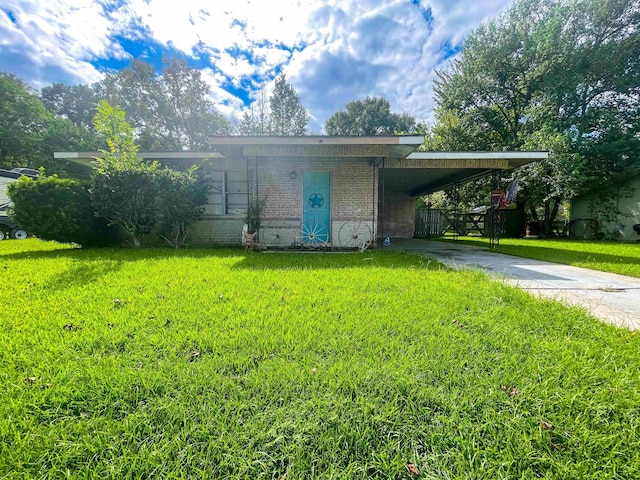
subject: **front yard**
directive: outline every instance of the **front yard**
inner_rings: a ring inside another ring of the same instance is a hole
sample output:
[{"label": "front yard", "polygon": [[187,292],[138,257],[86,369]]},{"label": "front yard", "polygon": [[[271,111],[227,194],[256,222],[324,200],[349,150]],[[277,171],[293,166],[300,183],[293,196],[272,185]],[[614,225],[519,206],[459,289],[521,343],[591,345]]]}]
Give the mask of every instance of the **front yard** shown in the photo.
[{"label": "front yard", "polygon": [[580,310],[541,300],[470,271],[449,271],[432,260],[409,254],[367,251],[362,254],[263,254],[231,249],[82,250],[36,240],[0,242],[0,379],[0,478],[106,478],[400,478],[544,478],[635,478],[640,470],[640,335],[595,321]]}]

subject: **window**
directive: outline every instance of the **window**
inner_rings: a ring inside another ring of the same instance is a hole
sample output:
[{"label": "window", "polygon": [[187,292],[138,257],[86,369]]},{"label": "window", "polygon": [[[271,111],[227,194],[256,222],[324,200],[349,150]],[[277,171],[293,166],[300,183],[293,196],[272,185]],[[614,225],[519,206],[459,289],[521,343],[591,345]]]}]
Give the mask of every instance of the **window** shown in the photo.
[{"label": "window", "polygon": [[212,215],[243,215],[247,213],[247,178],[246,171],[242,170],[233,170],[231,171],[213,171],[210,175],[211,188],[205,214]]}]

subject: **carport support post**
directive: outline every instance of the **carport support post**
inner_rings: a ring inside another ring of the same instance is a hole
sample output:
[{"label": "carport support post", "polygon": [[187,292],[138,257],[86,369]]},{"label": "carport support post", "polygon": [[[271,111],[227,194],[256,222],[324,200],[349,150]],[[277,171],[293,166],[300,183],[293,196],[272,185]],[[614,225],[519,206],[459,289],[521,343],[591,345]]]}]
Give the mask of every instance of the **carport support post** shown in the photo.
[{"label": "carport support post", "polygon": [[493,169],[491,175],[491,204],[490,213],[491,222],[490,237],[490,248],[495,248],[499,246],[500,228],[501,228],[500,221],[501,223],[500,212],[500,200],[503,192],[499,189],[500,187],[501,171],[497,169]]},{"label": "carport support post", "polygon": [[386,237],[384,235],[384,221],[385,199],[385,157],[382,157],[382,167],[381,171],[382,177],[382,188],[381,203],[381,207],[379,212],[380,218],[381,233],[382,235],[381,248],[384,249],[384,242]]},{"label": "carport support post", "polygon": [[459,208],[460,194],[459,190],[460,186],[459,183],[455,183],[452,188],[452,194],[454,206],[453,231],[454,237],[454,241],[457,241],[459,233],[460,227],[460,215]]}]

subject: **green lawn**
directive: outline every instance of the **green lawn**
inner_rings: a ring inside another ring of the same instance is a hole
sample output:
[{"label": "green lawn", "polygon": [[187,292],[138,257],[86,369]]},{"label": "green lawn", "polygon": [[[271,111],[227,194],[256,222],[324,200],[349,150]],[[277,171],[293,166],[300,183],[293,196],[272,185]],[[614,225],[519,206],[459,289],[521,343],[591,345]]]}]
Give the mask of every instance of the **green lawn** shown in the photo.
[{"label": "green lawn", "polygon": [[640,458],[640,335],[597,322],[580,310],[541,300],[472,271],[451,271],[417,255],[386,252],[355,254],[263,254],[231,249],[82,250],[34,240],[0,242],[0,478],[381,478],[410,478],[407,465],[412,463],[426,479],[639,478]]},{"label": "green lawn", "polygon": [[[518,239],[506,238],[499,241],[499,247],[494,251],[502,253],[523,257],[549,261],[640,278],[640,243],[624,243],[609,241],[579,241],[563,239]],[[465,244],[487,246],[489,245],[489,239],[480,237],[460,237],[457,241]],[[433,240],[454,241],[452,237],[440,237]]]}]

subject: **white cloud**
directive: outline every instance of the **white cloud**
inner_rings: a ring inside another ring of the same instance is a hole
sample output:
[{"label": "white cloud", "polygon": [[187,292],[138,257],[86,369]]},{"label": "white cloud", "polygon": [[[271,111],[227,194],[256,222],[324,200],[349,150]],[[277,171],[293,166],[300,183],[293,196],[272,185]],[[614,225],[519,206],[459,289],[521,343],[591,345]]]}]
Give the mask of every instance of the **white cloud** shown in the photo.
[{"label": "white cloud", "polygon": [[[297,90],[314,119],[312,130],[319,131],[326,118],[350,101],[370,96],[383,96],[389,100],[394,111],[404,111],[422,119],[432,118],[434,69],[444,66],[445,49],[457,48],[474,27],[501,12],[513,0],[489,0],[481,2],[462,0],[420,0],[417,6],[413,0],[236,0],[232,2],[201,0],[60,0],[51,3],[37,0],[4,0],[0,9],[0,70],[13,72],[38,87],[59,80],[67,83],[92,82],[102,77],[97,65],[107,58],[126,58],[127,54],[115,39],[120,35],[138,42],[152,41],[212,65],[203,74],[213,89],[212,97],[224,114],[242,110],[243,101],[231,94],[241,88],[250,88],[243,98],[251,97],[254,90],[271,81],[281,70]],[[12,12],[15,22],[5,13]]]},{"label": "white cloud", "polygon": [[[319,129],[326,118],[350,101],[370,96],[382,96],[389,100],[394,111],[411,113],[419,120],[431,120],[433,104],[432,90],[436,67],[443,68],[443,46],[447,45],[451,48],[460,45],[466,36],[484,20],[499,13],[512,0],[495,0],[491,2],[477,2],[472,5],[463,1],[446,2],[422,1],[420,8],[409,1],[396,0],[381,5],[379,1],[341,2],[341,8],[321,8],[310,22],[310,26],[316,29],[320,38],[303,52],[294,54],[285,71],[316,119],[315,130]],[[422,15],[427,8],[431,9],[430,23]]]},{"label": "white cloud", "polygon": [[100,4],[89,0],[58,0],[54,2],[43,2],[36,0],[5,0],[0,11],[0,42],[4,45],[0,54],[0,68],[6,69],[9,65],[13,72],[35,86],[45,85],[54,81],[91,82],[101,78],[101,74],[89,61],[98,58],[121,58],[125,53],[120,45],[109,39],[109,35],[113,27]]},{"label": "white cloud", "polygon": [[237,117],[243,106],[243,102],[237,97],[225,90],[223,86],[227,80],[224,76],[208,68],[207,68],[202,71],[202,78],[211,88],[211,92],[210,96],[219,112],[229,118]]}]

